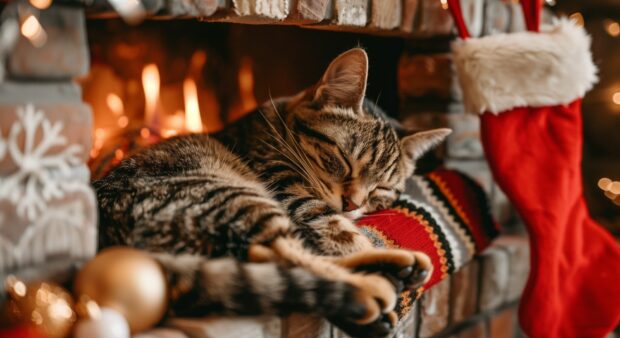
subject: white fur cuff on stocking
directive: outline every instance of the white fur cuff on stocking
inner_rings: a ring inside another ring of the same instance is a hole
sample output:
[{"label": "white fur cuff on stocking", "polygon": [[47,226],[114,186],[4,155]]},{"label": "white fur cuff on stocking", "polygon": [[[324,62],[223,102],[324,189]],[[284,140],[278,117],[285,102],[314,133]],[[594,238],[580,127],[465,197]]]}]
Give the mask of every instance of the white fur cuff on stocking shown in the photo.
[{"label": "white fur cuff on stocking", "polygon": [[480,38],[456,41],[452,46],[454,62],[462,91],[466,110],[473,113],[493,112],[497,113],[517,107],[529,106],[533,107],[548,106],[569,103],[583,96],[597,81],[597,67],[593,64],[590,49],[590,39],[585,30],[567,19],[563,19],[553,26],[542,27],[540,33],[524,32],[496,35]]}]

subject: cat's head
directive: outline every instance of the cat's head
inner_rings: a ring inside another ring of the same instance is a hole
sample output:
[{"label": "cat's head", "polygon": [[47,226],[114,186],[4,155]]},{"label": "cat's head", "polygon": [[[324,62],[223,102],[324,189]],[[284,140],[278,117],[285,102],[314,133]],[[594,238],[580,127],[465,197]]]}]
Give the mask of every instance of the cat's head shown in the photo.
[{"label": "cat's head", "polygon": [[365,101],[365,96],[368,67],[368,59],[364,50],[357,48],[341,54],[330,64],[319,83],[293,98],[287,106],[287,122],[306,158],[304,166],[312,178],[308,180],[316,194],[336,210],[345,212],[354,219],[367,212],[389,207],[404,189],[406,179],[413,174],[416,160],[434,146],[440,143],[452,130],[444,128],[414,133],[401,138],[382,113],[373,105]]}]

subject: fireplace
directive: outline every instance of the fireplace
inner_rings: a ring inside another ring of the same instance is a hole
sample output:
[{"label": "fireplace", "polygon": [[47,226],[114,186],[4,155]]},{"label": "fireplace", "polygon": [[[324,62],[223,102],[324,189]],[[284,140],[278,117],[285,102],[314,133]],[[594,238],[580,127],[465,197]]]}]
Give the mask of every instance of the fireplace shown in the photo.
[{"label": "fireplace", "polygon": [[[42,199],[30,198],[27,190],[0,191],[0,279],[12,272],[25,279],[67,280],[73,268],[96,253],[96,203],[88,182],[100,177],[124,158],[143,147],[179,134],[218,131],[271,98],[292,95],[316,82],[331,59],[343,51],[359,45],[369,53],[370,67],[367,96],[404,124],[421,128],[448,126],[455,130],[447,144],[423,159],[418,167],[422,172],[442,164],[466,172],[483,185],[490,198],[494,215],[512,235],[501,239],[492,249],[426,294],[399,325],[398,334],[409,337],[491,336],[490,332],[516,332],[516,305],[528,272],[528,248],[517,215],[490,175],[479,140],[477,118],[464,114],[451,69],[449,46],[455,34],[444,0],[317,0],[275,1],[86,0],[30,1],[4,1],[0,40],[0,55],[6,70],[0,92],[0,175],[28,172],[21,180],[39,189],[50,189]],[[322,319],[294,316],[284,319],[177,321],[168,324],[179,336],[234,337],[240,329],[262,337],[345,337],[342,333]],[[498,0],[463,0],[467,23],[475,35],[524,30],[514,2]],[[46,133],[53,133],[63,141],[45,149],[44,154],[59,161],[57,166],[27,169],[8,153],[11,141],[17,146],[45,143]],[[51,170],[56,185],[49,186],[49,177],[34,174],[38,171]],[[551,20],[551,12],[547,10],[545,20]],[[36,129],[27,129],[36,120]]]},{"label": "fireplace", "polygon": [[207,24],[190,20],[148,21],[137,27],[131,27],[119,19],[94,19],[87,22],[88,40],[92,62],[89,73],[78,80],[83,92],[84,101],[93,108],[93,147],[90,152],[89,164],[94,178],[100,177],[112,166],[133,151],[153,142],[183,133],[216,132],[271,98],[293,95],[316,82],[331,59],[343,51],[359,45],[368,51],[371,64],[368,95],[395,117],[398,111],[397,72],[398,61],[404,46],[403,40],[395,37],[378,37],[365,34],[302,29],[294,26],[266,26],[213,23]]}]

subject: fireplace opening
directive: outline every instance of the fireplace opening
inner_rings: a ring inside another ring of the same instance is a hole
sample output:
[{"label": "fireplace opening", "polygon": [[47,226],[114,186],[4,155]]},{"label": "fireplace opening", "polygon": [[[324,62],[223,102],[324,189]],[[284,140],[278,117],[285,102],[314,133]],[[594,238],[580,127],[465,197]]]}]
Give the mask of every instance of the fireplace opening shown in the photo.
[{"label": "fireplace opening", "polygon": [[317,82],[330,60],[343,51],[356,46],[364,47],[369,54],[370,70],[367,95],[393,116],[398,114],[397,67],[404,43],[402,39],[352,33],[319,31],[289,26],[261,26],[198,22],[193,20],[147,21],[136,27],[127,25],[119,19],[97,19],[88,21],[88,37],[92,63],[90,72],[78,82],[82,85],[84,100],[91,105],[94,114],[93,147],[90,153],[90,165],[94,180],[102,177],[111,167],[136,150],[160,140],[184,133],[217,132],[271,98],[292,95]]}]

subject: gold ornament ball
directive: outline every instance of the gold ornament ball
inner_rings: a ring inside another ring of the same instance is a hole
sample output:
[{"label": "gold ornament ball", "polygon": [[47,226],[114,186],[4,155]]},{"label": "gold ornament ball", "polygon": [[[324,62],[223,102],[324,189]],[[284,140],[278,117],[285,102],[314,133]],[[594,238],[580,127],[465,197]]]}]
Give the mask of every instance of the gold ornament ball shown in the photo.
[{"label": "gold ornament ball", "polygon": [[55,338],[64,338],[69,336],[74,323],[76,320],[76,315],[73,309],[74,305],[72,297],[66,290],[59,286],[52,283],[42,282],[29,283],[27,284],[12,277],[9,277],[6,282],[7,291],[9,298],[6,304],[5,313],[10,323],[14,325],[28,325],[34,327],[46,337]]},{"label": "gold ornament ball", "polygon": [[135,249],[124,247],[112,247],[102,251],[82,268],[76,278],[74,288],[77,295],[86,295],[103,307],[107,307],[117,310],[127,319],[132,333],[140,332],[153,326],[163,318],[167,308],[167,291],[165,274],[159,264],[150,256],[144,252]]}]

